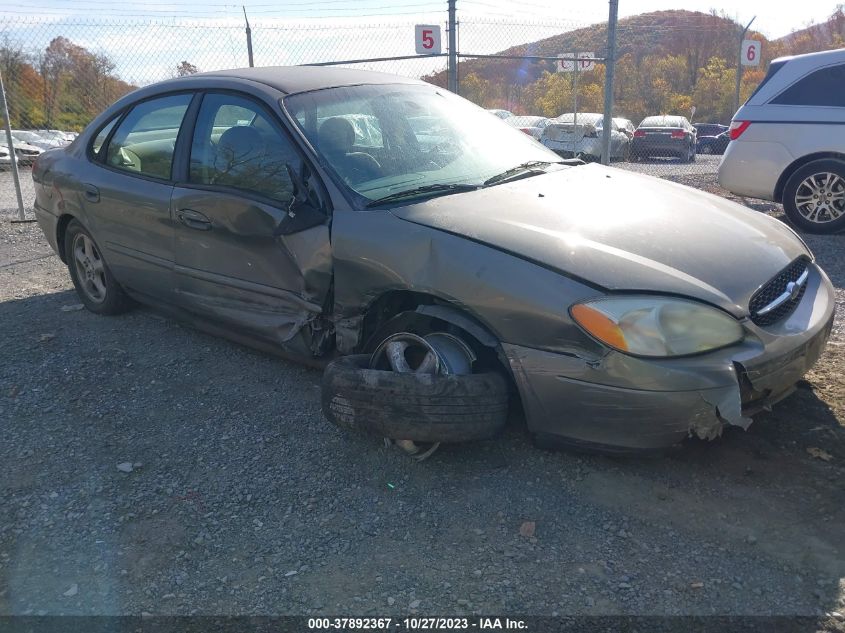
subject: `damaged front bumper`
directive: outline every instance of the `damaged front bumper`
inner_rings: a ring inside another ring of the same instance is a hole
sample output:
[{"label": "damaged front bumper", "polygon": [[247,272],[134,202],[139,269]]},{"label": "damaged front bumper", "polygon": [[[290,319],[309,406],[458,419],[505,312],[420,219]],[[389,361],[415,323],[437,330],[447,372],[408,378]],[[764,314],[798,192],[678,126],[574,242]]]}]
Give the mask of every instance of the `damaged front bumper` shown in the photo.
[{"label": "damaged front bumper", "polygon": [[718,438],[725,423],[748,428],[750,417],[792,393],[795,384],[820,357],[832,327],[835,305],[832,285],[822,271],[813,264],[806,293],[794,312],[777,326],[761,329],[749,321],[743,323],[748,334],[741,344],[700,356],[671,359],[642,359],[612,351],[595,358],[546,351],[509,344],[503,344],[522,402],[529,430],[539,436],[552,437],[577,446],[619,451],[656,449],[670,446],[693,434],[704,439]]}]

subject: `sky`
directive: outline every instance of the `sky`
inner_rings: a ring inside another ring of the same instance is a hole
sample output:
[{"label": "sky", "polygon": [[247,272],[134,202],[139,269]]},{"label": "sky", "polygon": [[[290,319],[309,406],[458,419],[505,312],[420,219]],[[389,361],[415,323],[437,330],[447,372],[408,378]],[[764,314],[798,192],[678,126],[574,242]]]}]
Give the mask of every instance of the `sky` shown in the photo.
[{"label": "sky", "polygon": [[[204,70],[247,66],[242,4],[246,6],[252,28],[256,65],[282,65],[414,54],[414,24],[442,24],[445,53],[446,0],[181,0],[177,3],[161,0],[0,0],[0,42],[5,36],[35,55],[59,34],[92,51],[105,54],[115,62],[118,76],[138,85],[171,77],[179,61],[187,60]],[[457,0],[460,52],[487,54],[607,20],[608,0]],[[683,9],[707,12],[714,9],[745,23],[756,16],[753,28],[773,39],[827,18],[842,0],[804,0],[800,2],[685,0]],[[417,77],[445,67],[445,61],[440,58],[371,63],[360,67]],[[619,17],[680,7],[670,0],[619,0]]]},{"label": "sky", "polygon": [[[196,17],[239,18],[244,4],[253,22],[280,17],[290,19],[343,19],[363,16],[412,18],[445,13],[446,0],[282,0],[181,0],[177,3],[160,0],[143,0],[119,3],[112,0],[3,0],[0,16],[10,17],[72,15],[90,18],[128,18],[140,16],[187,18]],[[770,38],[776,38],[803,27],[812,20],[822,21],[834,11],[837,0],[803,0],[799,2],[774,2],[770,0],[748,0],[729,2],[714,0],[686,0],[681,8],[706,12],[715,9],[745,22],[756,16],[754,27]],[[588,23],[607,19],[607,4],[606,0],[457,0],[459,14],[505,19],[509,17],[536,20],[548,19]],[[678,3],[670,0],[619,0],[620,17],[651,11],[679,8]]]}]

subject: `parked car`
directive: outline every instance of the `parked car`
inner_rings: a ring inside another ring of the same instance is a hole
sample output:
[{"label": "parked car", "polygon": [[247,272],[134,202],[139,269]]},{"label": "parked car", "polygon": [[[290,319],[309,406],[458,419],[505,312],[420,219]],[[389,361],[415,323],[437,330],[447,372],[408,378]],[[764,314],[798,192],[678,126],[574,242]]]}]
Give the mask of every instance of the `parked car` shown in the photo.
[{"label": "parked car", "polygon": [[728,132],[723,132],[716,136],[699,136],[697,139],[697,153],[710,155],[711,154],[723,154],[727,147],[730,141],[730,137]]},{"label": "parked car", "polygon": [[695,123],[692,124],[696,131],[697,136],[699,139],[703,137],[715,137],[729,130],[729,126],[716,123]]},{"label": "parked car", "polygon": [[502,119],[506,119],[510,117],[515,116],[511,112],[506,110],[500,109],[488,109],[487,111],[492,114]]},{"label": "parked car", "polygon": [[[599,160],[601,156],[603,121],[603,114],[595,113],[576,113],[565,113],[550,121],[543,131],[540,141],[547,147],[563,157],[580,157],[589,160]],[[626,159],[629,149],[629,141],[626,135],[618,129],[614,120],[611,135],[611,159]]]},{"label": "parked car", "polygon": [[[66,264],[81,302],[91,312],[108,316],[131,308],[131,297],[206,329],[273,352],[328,365],[323,380],[323,411],[340,427],[367,430],[408,443],[468,440],[491,436],[504,425],[510,397],[519,398],[531,434],[596,448],[630,450],[664,447],[691,435],[713,439],[726,423],[747,427],[750,414],[784,398],[822,352],[834,318],[834,289],[803,242],[785,224],[732,202],[651,177],[598,165],[572,166],[516,129],[500,124],[464,99],[423,81],[350,69],[309,67],[262,68],[207,72],[147,86],[125,96],[97,117],[71,146],[44,154],[34,166],[35,213],[48,241]],[[435,117],[449,142],[420,147],[408,119]],[[383,142],[358,146],[351,120],[371,117]]]},{"label": "parked car", "polygon": [[23,142],[41,148],[42,150],[46,150],[64,146],[66,144],[53,139],[48,139],[35,132],[27,130],[12,130],[13,139],[17,142]]},{"label": "parked car", "polygon": [[18,159],[19,164],[24,165],[32,165],[38,157],[45,151],[39,147],[18,139],[13,136],[14,151]]},{"label": "parked car", "polygon": [[67,133],[60,130],[52,129],[39,129],[34,132],[45,140],[54,142],[59,146],[63,146],[69,144],[74,139],[67,134]]},{"label": "parked car", "polygon": [[647,117],[642,121],[634,133],[631,155],[634,160],[638,160],[657,157],[677,157],[683,162],[691,162],[695,160],[696,154],[696,131],[685,117],[661,115]]},{"label": "parked car", "polygon": [[[13,158],[10,151],[6,145],[0,145],[0,170],[7,170],[11,169],[12,162]],[[14,162],[17,162],[16,158]]]},{"label": "parked car", "polygon": [[730,142],[719,167],[719,184],[737,194],[781,202],[790,221],[802,230],[821,233],[833,233],[845,230],[845,80],[845,49],[775,59],[771,62],[767,75],[745,104],[737,111],[731,124]]},{"label": "parked car", "polygon": [[505,123],[514,127],[533,137],[536,140],[540,140],[543,131],[550,121],[549,118],[537,116],[512,116],[504,119]]}]

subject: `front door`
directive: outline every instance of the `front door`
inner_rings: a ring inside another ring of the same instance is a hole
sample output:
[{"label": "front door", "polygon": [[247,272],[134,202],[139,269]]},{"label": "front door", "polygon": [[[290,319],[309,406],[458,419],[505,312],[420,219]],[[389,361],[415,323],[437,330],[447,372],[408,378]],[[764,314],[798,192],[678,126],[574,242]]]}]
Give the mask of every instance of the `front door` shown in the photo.
[{"label": "front door", "polygon": [[273,234],[286,214],[295,190],[287,166],[299,173],[303,159],[274,115],[252,98],[231,93],[211,93],[204,95],[193,132],[187,182],[175,185],[170,211],[174,220],[175,285],[176,301],[185,308],[232,326],[233,328],[299,350],[302,340],[292,341],[322,310],[330,289],[332,266],[328,222],[285,237]]}]

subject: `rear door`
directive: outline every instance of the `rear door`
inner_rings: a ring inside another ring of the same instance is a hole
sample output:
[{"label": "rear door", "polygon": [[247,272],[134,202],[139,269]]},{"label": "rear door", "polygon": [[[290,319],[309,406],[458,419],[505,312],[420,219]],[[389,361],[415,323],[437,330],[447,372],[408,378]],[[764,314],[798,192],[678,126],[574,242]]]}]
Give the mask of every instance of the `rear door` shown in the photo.
[{"label": "rear door", "polygon": [[193,96],[190,92],[149,98],[131,107],[126,112],[107,123],[96,136],[89,150],[95,162],[81,177],[82,202],[95,239],[105,251],[105,257],[115,277],[126,287],[159,299],[170,300],[172,293],[172,248],[173,224],[170,214],[170,200],[173,189],[172,170],[176,140]]},{"label": "rear door", "polygon": [[276,343],[290,342],[304,326],[320,314],[328,296],[332,272],[328,222],[288,236],[273,235],[289,208],[295,190],[287,166],[299,174],[304,160],[290,136],[267,106],[246,95],[227,92],[209,92],[203,97],[192,132],[188,171],[174,189],[171,207],[174,229],[172,247],[175,253],[176,298],[180,306]]}]

